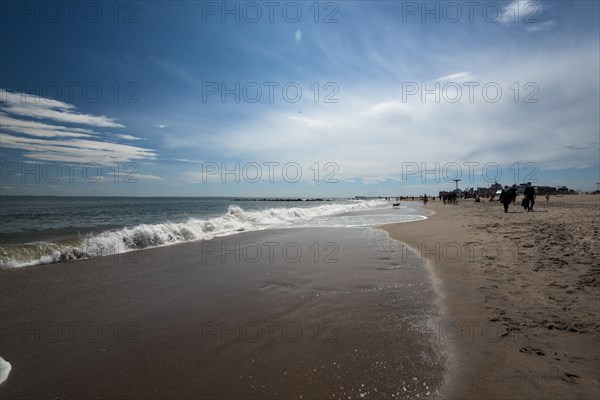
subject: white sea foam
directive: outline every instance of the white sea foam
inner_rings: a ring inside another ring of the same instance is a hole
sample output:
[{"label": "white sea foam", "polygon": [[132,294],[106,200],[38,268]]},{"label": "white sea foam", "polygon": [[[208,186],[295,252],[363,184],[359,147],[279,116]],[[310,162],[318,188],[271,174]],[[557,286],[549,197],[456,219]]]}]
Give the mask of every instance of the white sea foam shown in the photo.
[{"label": "white sea foam", "polygon": [[206,219],[191,218],[185,222],[173,223],[168,221],[160,224],[145,224],[84,236],[75,242],[63,243],[36,243],[11,249],[3,248],[0,260],[0,268],[13,268],[52,263],[62,261],[110,255],[141,249],[214,238],[244,232],[276,228],[320,226],[361,226],[389,222],[385,218],[377,220],[364,215],[355,215],[350,218],[347,214],[390,207],[386,201],[371,200],[343,204],[335,203],[303,208],[297,207],[274,208],[258,211],[248,211],[238,206],[229,206],[227,212],[217,217]]},{"label": "white sea foam", "polygon": [[12,368],[11,364],[5,360],[1,357],[0,358],[0,384],[1,384],[7,379]]}]

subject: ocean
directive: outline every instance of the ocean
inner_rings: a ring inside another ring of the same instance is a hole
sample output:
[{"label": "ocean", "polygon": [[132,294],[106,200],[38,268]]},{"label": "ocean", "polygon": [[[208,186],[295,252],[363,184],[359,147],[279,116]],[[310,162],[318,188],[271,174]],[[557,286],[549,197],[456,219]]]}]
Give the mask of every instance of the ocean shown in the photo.
[{"label": "ocean", "polygon": [[405,203],[399,208],[392,208],[391,203],[384,199],[363,200],[339,199],[307,201],[311,199],[252,199],[212,197],[29,197],[0,197],[0,268],[16,268],[79,259],[85,259],[180,243],[211,239],[251,231],[305,227],[362,227],[423,219],[413,203]]},{"label": "ocean", "polygon": [[[415,203],[404,203],[400,209],[385,200],[279,201],[240,200],[233,198],[151,198],[14,197],[1,199],[2,258],[1,283],[2,357],[13,370],[0,388],[1,398],[85,398],[90,393],[99,398],[189,398],[200,393],[203,398],[424,398],[438,394],[446,379],[448,354],[440,335],[435,277],[425,259],[372,225],[423,219]],[[128,251],[124,257],[98,257]]]}]

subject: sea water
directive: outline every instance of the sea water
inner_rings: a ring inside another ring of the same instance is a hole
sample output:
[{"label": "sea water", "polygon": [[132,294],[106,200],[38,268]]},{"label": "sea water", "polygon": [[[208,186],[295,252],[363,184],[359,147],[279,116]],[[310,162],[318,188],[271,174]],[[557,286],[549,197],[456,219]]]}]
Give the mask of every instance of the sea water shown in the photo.
[{"label": "sea water", "polygon": [[407,203],[398,208],[393,208],[390,201],[383,199],[362,200],[346,199],[332,199],[313,201],[309,199],[251,199],[208,197],[189,198],[159,197],[15,197],[0,197],[0,268],[11,268],[53,263],[67,260],[91,258],[147,248],[215,238],[245,232],[276,228],[280,229],[303,227],[361,227],[423,219],[414,204]]}]

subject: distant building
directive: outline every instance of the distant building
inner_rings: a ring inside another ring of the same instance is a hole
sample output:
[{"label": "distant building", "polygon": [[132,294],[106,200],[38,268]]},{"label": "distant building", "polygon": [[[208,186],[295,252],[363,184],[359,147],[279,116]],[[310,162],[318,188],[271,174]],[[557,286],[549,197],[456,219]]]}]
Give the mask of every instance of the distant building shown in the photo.
[{"label": "distant building", "polygon": [[536,194],[539,195],[544,195],[548,194],[555,195],[559,192],[557,190],[555,187],[545,186],[537,186],[536,188],[535,186]]}]

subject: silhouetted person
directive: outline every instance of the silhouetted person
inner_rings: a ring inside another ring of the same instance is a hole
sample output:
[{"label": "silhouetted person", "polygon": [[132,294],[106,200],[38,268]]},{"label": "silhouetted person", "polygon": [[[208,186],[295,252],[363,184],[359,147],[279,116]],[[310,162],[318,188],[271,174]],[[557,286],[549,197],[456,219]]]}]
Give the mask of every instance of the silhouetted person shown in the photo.
[{"label": "silhouetted person", "polygon": [[514,206],[516,201],[517,195],[517,187],[514,183],[510,190],[511,194],[513,197],[512,203]]},{"label": "silhouetted person", "polygon": [[513,200],[513,196],[508,186],[506,185],[500,194],[499,199],[499,200],[503,205],[505,214],[506,213],[508,212],[508,208],[510,204]]},{"label": "silhouetted person", "polygon": [[536,198],[535,189],[531,186],[531,182],[528,182],[524,192],[524,195],[527,200],[527,208],[528,212],[533,211],[533,207],[535,203],[535,196]]}]

